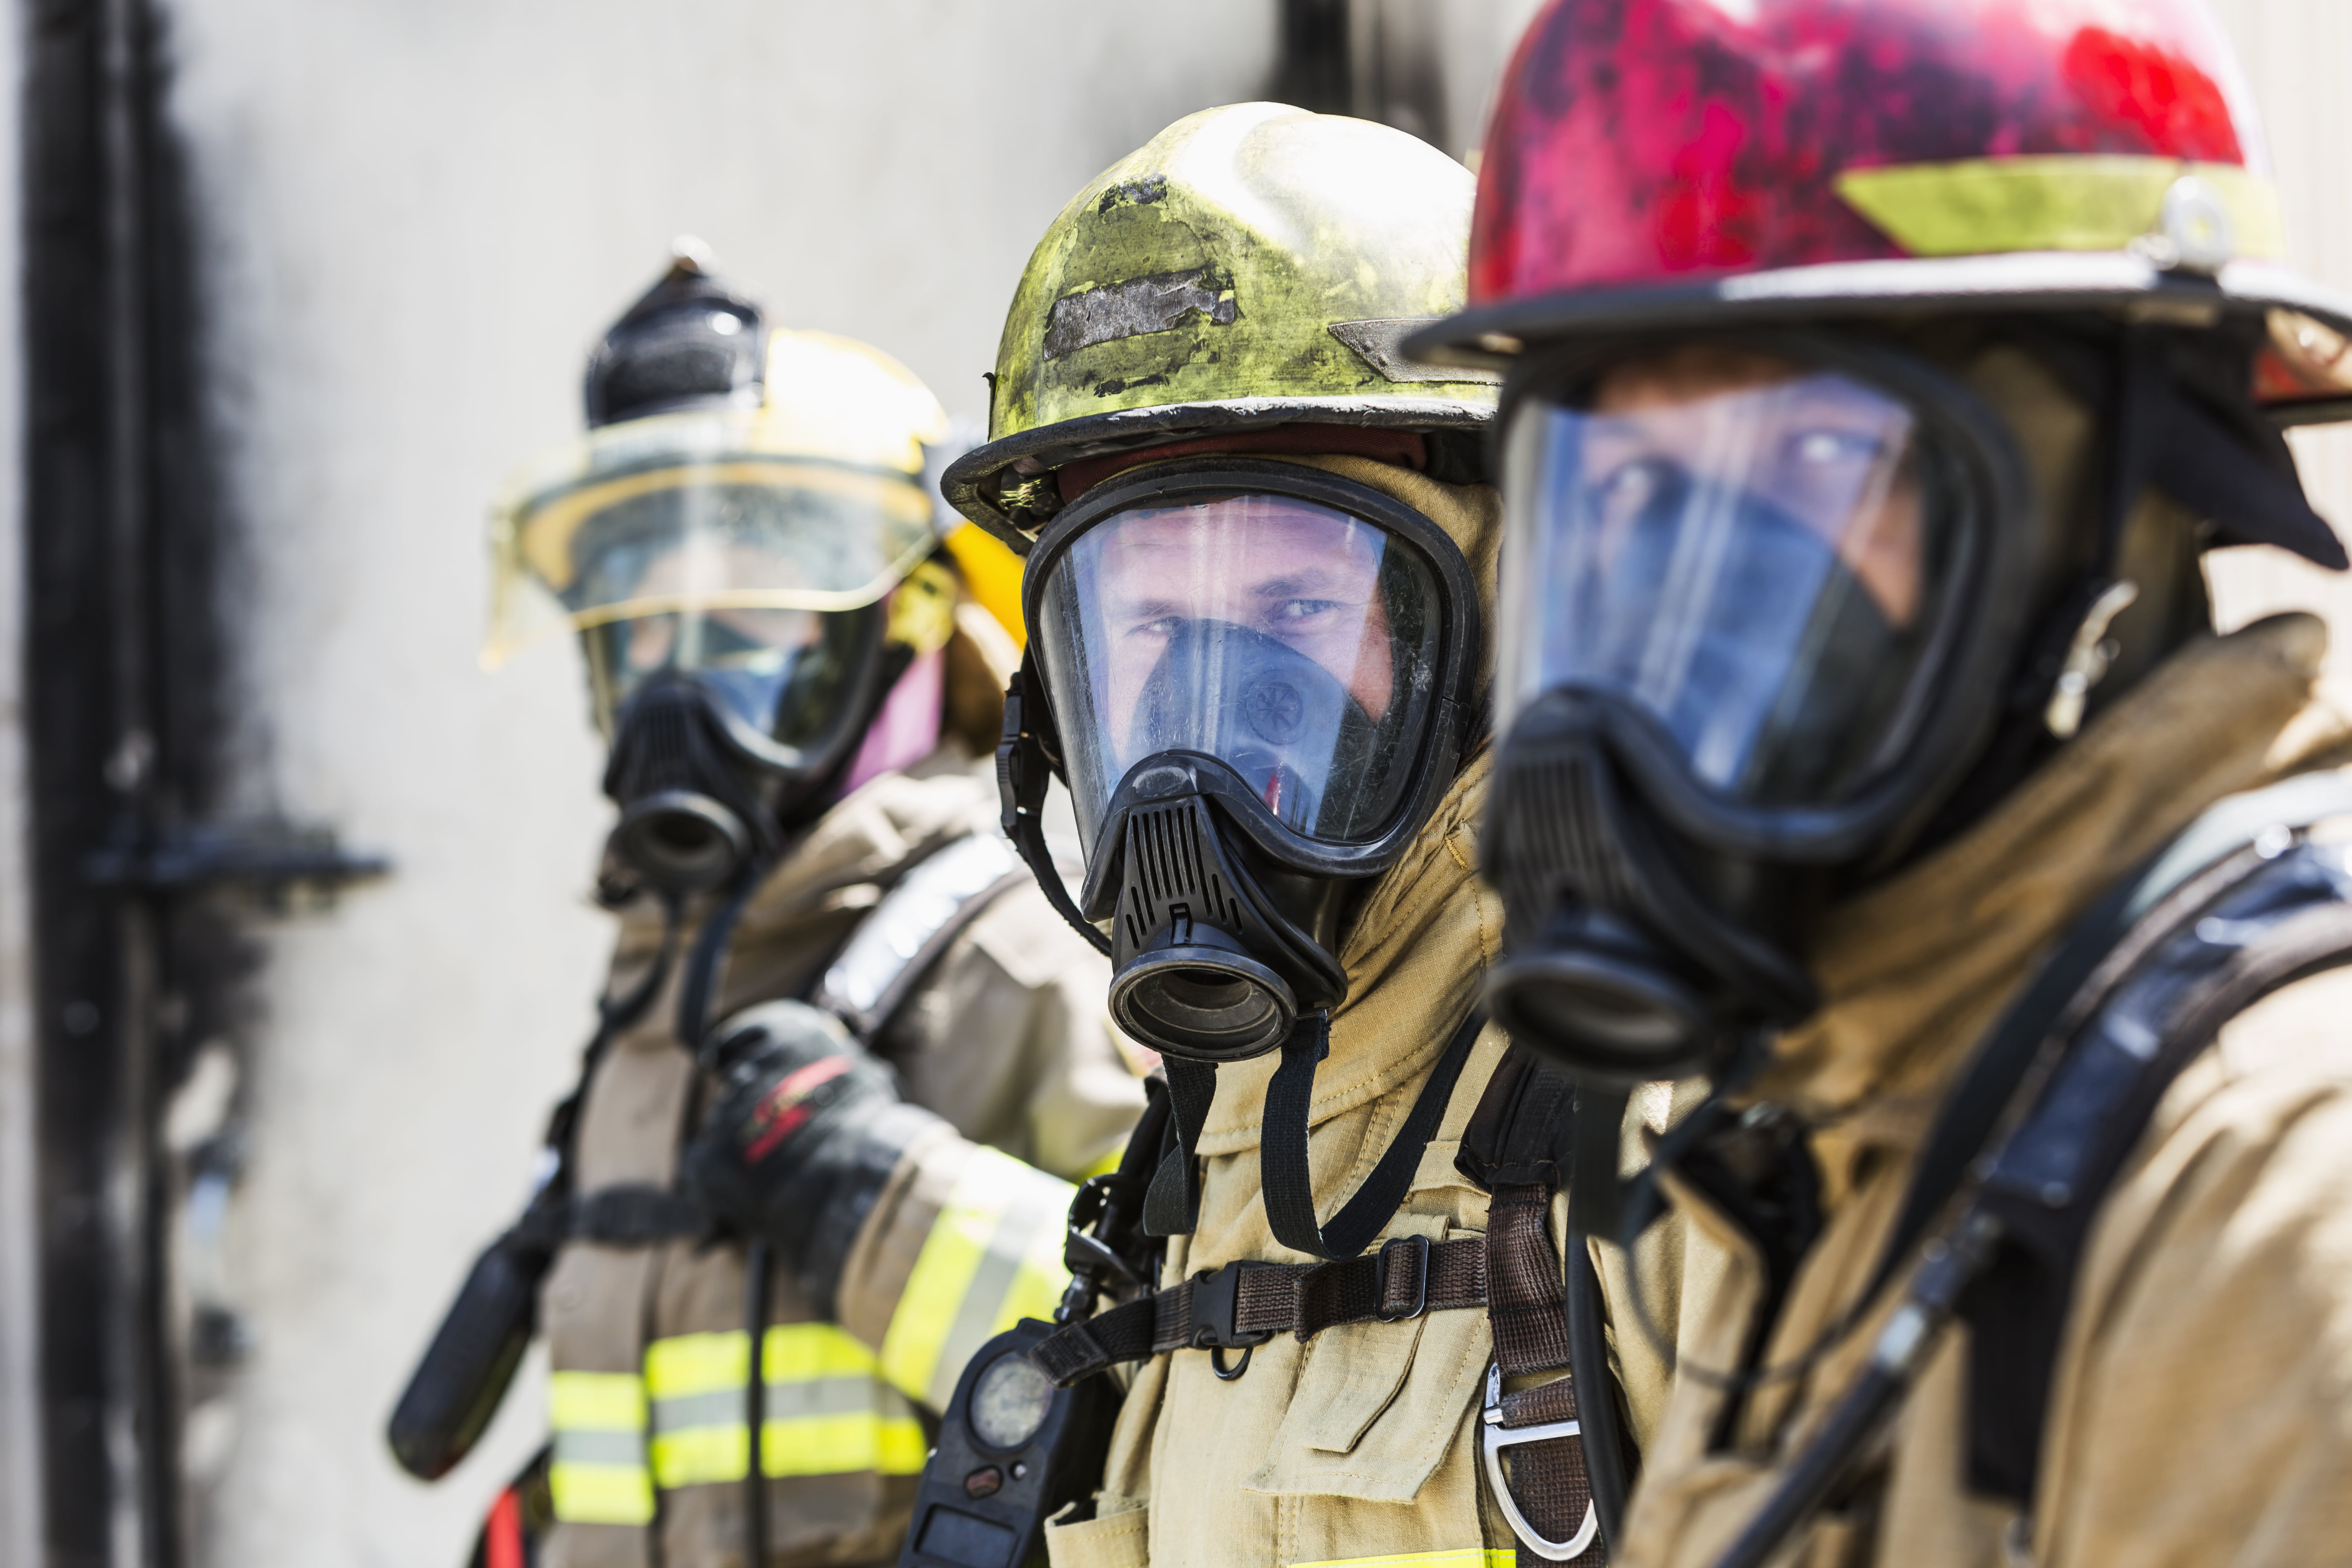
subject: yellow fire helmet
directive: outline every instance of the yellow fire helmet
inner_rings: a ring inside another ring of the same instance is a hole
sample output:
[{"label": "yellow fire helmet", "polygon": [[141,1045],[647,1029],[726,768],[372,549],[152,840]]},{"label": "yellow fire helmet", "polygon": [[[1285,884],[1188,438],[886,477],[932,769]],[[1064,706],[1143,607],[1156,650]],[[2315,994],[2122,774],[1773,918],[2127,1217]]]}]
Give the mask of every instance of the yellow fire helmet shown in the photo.
[{"label": "yellow fire helmet", "polygon": [[[942,510],[927,475],[927,460],[948,437],[948,421],[934,395],[898,361],[862,342],[818,331],[776,330],[769,339],[762,398],[755,406],[702,405],[608,424],[525,468],[502,489],[490,520],[495,571],[491,623],[482,661],[493,668],[520,648],[553,633],[701,612],[821,614],[858,610],[884,599],[944,541],[974,597],[1018,638],[1018,562],[1005,548]],[[943,645],[951,628],[953,585],[943,581],[929,594],[899,596],[892,610],[891,638],[924,649]],[[598,680],[600,715],[614,705]]]}]

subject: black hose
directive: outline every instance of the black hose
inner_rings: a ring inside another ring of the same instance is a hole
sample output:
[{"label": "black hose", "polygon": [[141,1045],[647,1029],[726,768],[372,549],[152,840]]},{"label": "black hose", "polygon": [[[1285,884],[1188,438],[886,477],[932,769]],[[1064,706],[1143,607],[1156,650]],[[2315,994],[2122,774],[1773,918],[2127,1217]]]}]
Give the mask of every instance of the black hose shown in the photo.
[{"label": "black hose", "polygon": [[739,919],[773,862],[755,861],[746,865],[698,935],[681,982],[674,1026],[679,1043],[689,1054],[699,1056],[710,1021],[709,1013],[719,988],[719,979]]},{"label": "black hose", "polygon": [[1949,1321],[1963,1290],[1983,1270],[2002,1234],[1999,1221],[1972,1207],[1947,1235],[1930,1239],[1906,1300],[1887,1323],[1860,1378],[1785,1475],[1763,1508],[1715,1563],[1713,1568],[1760,1568],[1827,1500],[1910,1387]]},{"label": "black hose", "polygon": [[764,1239],[752,1239],[746,1247],[746,1331],[748,1342],[748,1363],[744,1412],[747,1432],[747,1470],[744,1498],[745,1531],[745,1568],[765,1568],[768,1536],[763,1451],[764,1402],[764,1335],[769,1310],[770,1247]]},{"label": "black hose", "polygon": [[1799,1457],[1766,1504],[1715,1564],[1715,1568],[1761,1568],[1825,1500],[1910,1383],[1904,1372],[1873,1362],[1817,1436]]},{"label": "black hose", "polygon": [[1604,1311],[1600,1282],[1585,1237],[1572,1230],[1568,1237],[1566,1286],[1570,1363],[1586,1468],[1605,1557],[1615,1555],[1629,1491],[1624,1441],[1602,1326]]}]

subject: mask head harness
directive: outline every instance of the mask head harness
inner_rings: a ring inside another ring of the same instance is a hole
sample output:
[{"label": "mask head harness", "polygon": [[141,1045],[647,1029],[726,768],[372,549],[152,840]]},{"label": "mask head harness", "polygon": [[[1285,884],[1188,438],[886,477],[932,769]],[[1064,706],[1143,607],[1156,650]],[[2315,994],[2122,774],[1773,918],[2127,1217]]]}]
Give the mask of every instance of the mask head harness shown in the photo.
[{"label": "mask head harness", "polygon": [[[1478,602],[1469,569],[1454,542],[1425,517],[1377,490],[1301,465],[1226,457],[1181,459],[1095,487],[1056,516],[1031,550],[1024,590],[1033,642],[1010,699],[999,765],[1006,828],[1066,918],[1114,960],[1111,1008],[1123,1029],[1170,1056],[1213,1064],[1247,1059],[1282,1047],[1302,1016],[1338,1005],[1347,983],[1333,953],[1349,890],[1392,864],[1454,778],[1473,710]],[[1085,541],[1101,525],[1139,513],[1164,517],[1238,495],[1277,498],[1377,531],[1390,668],[1380,673],[1389,695],[1379,721],[1328,668],[1263,629],[1215,616],[1156,615],[1150,666],[1122,679],[1106,640],[1129,632],[1093,607]],[[1071,784],[1088,840],[1084,887],[1072,901],[1045,847],[1038,812],[1049,776]],[[1122,764],[1114,728],[1142,751]],[[1088,727],[1082,744],[1069,744],[1069,725]]]}]

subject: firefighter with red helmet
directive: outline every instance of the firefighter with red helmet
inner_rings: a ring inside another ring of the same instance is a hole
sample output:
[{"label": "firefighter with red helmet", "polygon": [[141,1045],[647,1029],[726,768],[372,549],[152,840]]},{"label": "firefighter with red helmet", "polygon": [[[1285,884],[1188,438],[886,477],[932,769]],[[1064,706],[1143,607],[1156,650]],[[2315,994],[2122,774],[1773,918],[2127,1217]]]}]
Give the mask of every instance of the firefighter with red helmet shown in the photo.
[{"label": "firefighter with red helmet", "polygon": [[1555,0],[1532,24],[1504,80],[1481,167],[1465,312],[1407,342],[1418,359],[1505,369],[1497,438],[1506,510],[1495,775],[1480,854],[1506,907],[1505,950],[1487,989],[1497,1019],[1577,1079],[1580,1108],[1663,1077],[1709,1084],[1702,1107],[1627,1161],[1638,1176],[1575,1193],[1577,1220],[1604,1257],[1669,1212],[1719,1240],[1733,1259],[1712,1295],[1683,1303],[1675,1384],[1611,1547],[1621,1564],[2301,1563],[2352,1561],[2352,715],[2320,686],[2326,627],[2293,613],[2217,636],[2200,557],[2217,545],[2267,543],[2342,570],[2345,550],[2307,503],[2281,427],[2352,416],[2352,304],[2289,273],[2261,133],[2226,40],[2194,0]]}]

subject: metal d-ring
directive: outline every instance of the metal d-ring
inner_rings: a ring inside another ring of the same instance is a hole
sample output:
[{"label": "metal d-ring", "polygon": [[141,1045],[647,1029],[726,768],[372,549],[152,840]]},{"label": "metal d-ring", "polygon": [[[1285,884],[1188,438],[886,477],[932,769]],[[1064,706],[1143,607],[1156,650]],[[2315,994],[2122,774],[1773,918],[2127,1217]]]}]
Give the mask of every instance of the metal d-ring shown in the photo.
[{"label": "metal d-ring", "polygon": [[1538,1558],[1553,1563],[1569,1562],[1587,1551],[1598,1535],[1597,1508],[1590,1500],[1577,1531],[1565,1542],[1546,1538],[1525,1519],[1512,1492],[1501,1458],[1507,1448],[1572,1436],[1581,1441],[1580,1423],[1573,1419],[1515,1428],[1502,1427],[1502,1392],[1499,1367],[1489,1363],[1482,1417],[1482,1455],[1492,1494],[1521,1545]]},{"label": "metal d-ring", "polygon": [[1213,1372],[1222,1381],[1232,1382],[1239,1379],[1247,1372],[1255,1345],[1242,1346],[1242,1356],[1239,1363],[1228,1370],[1223,1361],[1223,1345],[1210,1346],[1210,1356]]}]

